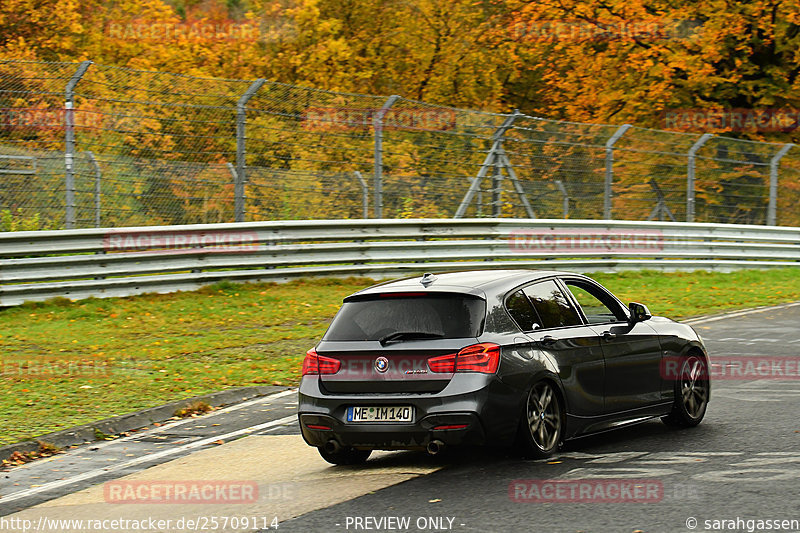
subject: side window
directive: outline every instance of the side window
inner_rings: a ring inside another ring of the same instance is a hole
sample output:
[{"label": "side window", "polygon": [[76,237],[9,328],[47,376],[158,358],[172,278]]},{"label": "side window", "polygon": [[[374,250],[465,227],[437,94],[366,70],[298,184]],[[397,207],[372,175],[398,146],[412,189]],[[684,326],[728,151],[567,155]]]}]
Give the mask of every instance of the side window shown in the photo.
[{"label": "side window", "polygon": [[523,331],[530,331],[542,327],[539,319],[525,294],[520,290],[511,295],[506,301],[506,306],[509,313]]},{"label": "side window", "polygon": [[542,328],[552,328],[578,325],[583,324],[577,312],[554,281],[543,281],[524,288],[524,292],[529,298],[541,320]]},{"label": "side window", "polygon": [[607,294],[592,286],[580,284],[565,279],[565,283],[584,313],[589,324],[599,324],[615,322],[622,322],[627,320],[626,315],[622,311],[616,301]]}]

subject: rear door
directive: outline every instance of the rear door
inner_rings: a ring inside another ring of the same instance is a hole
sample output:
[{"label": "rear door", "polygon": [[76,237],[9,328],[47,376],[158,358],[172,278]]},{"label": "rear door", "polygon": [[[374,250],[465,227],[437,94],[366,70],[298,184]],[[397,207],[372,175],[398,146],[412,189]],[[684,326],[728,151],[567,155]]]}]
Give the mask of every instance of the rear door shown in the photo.
[{"label": "rear door", "polygon": [[564,389],[570,413],[579,416],[595,416],[603,413],[604,360],[599,338],[594,330],[583,323],[578,312],[555,280],[544,280],[527,286],[511,294],[506,301],[506,307],[516,322],[531,340],[527,349],[542,351],[556,363]]},{"label": "rear door", "polygon": [[628,323],[628,317],[622,304],[610,293],[598,285],[580,278],[562,278],[563,282],[579,307],[587,322],[600,338],[605,360],[605,383],[604,388],[606,412],[615,412],[644,407],[661,402],[661,377],[660,372],[661,348],[657,333],[645,322],[639,322],[632,326]]},{"label": "rear door", "polygon": [[476,337],[482,332],[486,310],[486,301],[476,296],[454,293],[390,293],[347,299],[317,348],[318,355],[339,360],[342,367],[334,374],[321,374],[320,379],[325,390],[332,393],[364,394],[433,393],[441,391],[452,378],[453,372],[433,372],[427,362],[432,357],[454,354],[465,347],[477,343]]}]

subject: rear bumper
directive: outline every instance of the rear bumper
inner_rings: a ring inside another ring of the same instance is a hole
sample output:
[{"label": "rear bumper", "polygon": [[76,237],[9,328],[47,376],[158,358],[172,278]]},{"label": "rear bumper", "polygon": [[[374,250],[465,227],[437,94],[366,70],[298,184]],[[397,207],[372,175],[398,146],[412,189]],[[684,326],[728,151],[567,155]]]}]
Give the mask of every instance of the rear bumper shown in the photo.
[{"label": "rear bumper", "polygon": [[[305,376],[301,382],[298,397],[298,415],[303,438],[311,446],[319,447],[334,438],[340,445],[376,449],[418,449],[426,447],[429,442],[438,440],[450,446],[459,445],[510,444],[516,432],[517,417],[512,415],[518,411],[514,394],[493,375],[465,374],[457,375],[440,393],[420,394],[366,394],[348,395],[326,393],[316,376]],[[411,405],[414,409],[414,418],[412,423],[347,423],[346,410],[351,406],[384,406]]]},{"label": "rear bumper", "polygon": [[[431,415],[413,424],[346,424],[333,417],[325,415],[299,415],[304,440],[311,446],[320,447],[333,438],[343,446],[364,447],[374,449],[407,449],[424,448],[431,440],[440,440],[447,445],[480,444],[485,443],[485,435],[478,417],[472,413],[452,413],[439,415]],[[455,426],[459,429],[433,429],[439,426]],[[314,429],[310,426],[317,428],[322,426],[332,428],[328,430]]]}]

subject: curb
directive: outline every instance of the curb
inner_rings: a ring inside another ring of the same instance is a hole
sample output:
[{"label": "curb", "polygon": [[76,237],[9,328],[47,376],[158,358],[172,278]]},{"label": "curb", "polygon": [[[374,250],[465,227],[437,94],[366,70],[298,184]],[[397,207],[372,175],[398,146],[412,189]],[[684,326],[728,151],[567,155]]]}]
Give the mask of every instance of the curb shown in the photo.
[{"label": "curb", "polygon": [[220,407],[238,403],[251,399],[276,393],[291,388],[282,386],[253,386],[251,387],[239,387],[171,402],[163,405],[78,426],[42,435],[32,439],[0,447],[0,460],[8,459],[14,452],[24,453],[39,450],[40,442],[51,444],[63,449],[68,447],[96,441],[95,429],[109,435],[114,435],[145,427],[152,424],[166,421],[172,418],[177,410],[197,401],[203,401],[214,407]]}]

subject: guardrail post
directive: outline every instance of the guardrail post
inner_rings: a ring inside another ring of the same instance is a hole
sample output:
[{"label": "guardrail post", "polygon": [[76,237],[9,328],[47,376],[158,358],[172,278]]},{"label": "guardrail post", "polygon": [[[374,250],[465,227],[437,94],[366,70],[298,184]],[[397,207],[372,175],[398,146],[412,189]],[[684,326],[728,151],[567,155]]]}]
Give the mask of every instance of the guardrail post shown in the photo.
[{"label": "guardrail post", "polygon": [[363,177],[359,171],[355,171],[354,174],[358,180],[362,189],[362,206],[363,218],[366,219],[368,218],[368,187],[366,182]]},{"label": "guardrail post", "polygon": [[93,152],[87,151],[85,153],[91,164],[95,172],[94,196],[95,218],[95,227],[98,228],[101,226],[101,184],[102,174]]},{"label": "guardrail post", "polygon": [[374,218],[382,218],[383,197],[382,186],[382,158],[383,126],[383,119],[385,115],[401,96],[395,95],[391,95],[386,101],[382,107],[377,111],[373,117],[374,139]]},{"label": "guardrail post", "polygon": [[769,197],[767,220],[767,225],[777,225],[777,200],[778,178],[778,168],[780,161],[783,157],[795,144],[788,143],[783,145],[779,151],[771,158],[770,165],[770,174]]},{"label": "guardrail post", "polygon": [[625,133],[628,129],[632,127],[631,124],[622,124],[608,140],[605,145],[605,175],[604,198],[604,218],[609,220],[612,219],[612,205],[613,183],[613,146]]},{"label": "guardrail post", "polygon": [[65,221],[67,229],[74,229],[76,222],[76,215],[74,170],[73,165],[75,148],[74,125],[74,89],[92,63],[91,61],[82,61],[68,83],[65,88],[65,208]]},{"label": "guardrail post", "polygon": [[264,84],[267,81],[261,77],[252,83],[247,90],[240,98],[237,103],[236,126],[236,172],[234,178],[234,206],[235,222],[243,222],[245,213],[245,194],[246,172],[246,138],[245,133],[246,111],[246,104]]},{"label": "guardrail post", "polygon": [[687,190],[686,194],[687,198],[687,205],[686,222],[694,222],[695,216],[695,160],[696,152],[714,135],[706,133],[701,136],[692,146],[687,153]]}]

